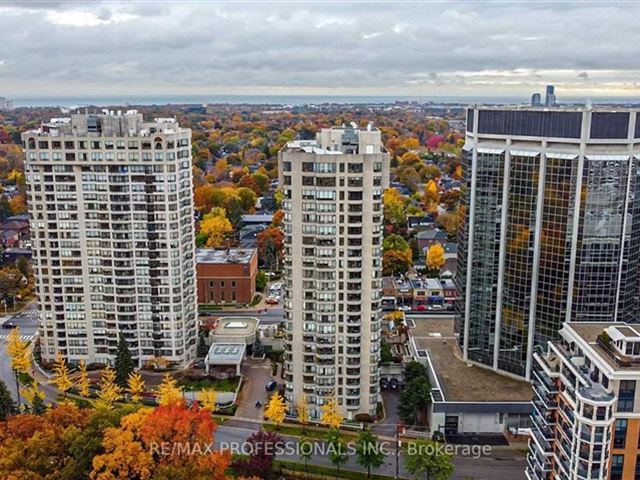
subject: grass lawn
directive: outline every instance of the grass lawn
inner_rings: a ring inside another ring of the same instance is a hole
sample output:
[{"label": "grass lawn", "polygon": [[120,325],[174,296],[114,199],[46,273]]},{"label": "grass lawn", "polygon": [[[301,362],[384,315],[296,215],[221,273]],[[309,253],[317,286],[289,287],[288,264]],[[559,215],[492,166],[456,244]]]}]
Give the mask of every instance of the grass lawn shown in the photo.
[{"label": "grass lawn", "polygon": [[[282,425],[277,429],[275,425],[269,424],[263,424],[262,426],[263,430],[275,432],[281,435],[293,436],[298,437],[304,436],[309,439],[325,441],[328,431],[329,430],[322,431],[308,428],[305,434],[303,436],[303,430],[301,426]],[[340,431],[345,440],[353,440],[357,438],[357,435],[351,432]]]},{"label": "grass lawn", "polygon": [[179,385],[183,387],[185,391],[200,391],[200,390],[213,388],[218,392],[234,392],[237,388],[241,378],[240,376],[229,379],[222,380],[212,379],[190,380],[186,379],[180,380]]},{"label": "grass lawn", "polygon": [[[366,472],[359,472],[348,470],[341,468],[339,476],[337,473],[337,469],[330,467],[314,465],[308,465],[307,470],[310,475],[314,474],[319,475],[336,478],[360,480],[359,479],[368,479]],[[303,463],[299,463],[281,460],[275,460],[275,469],[277,470],[280,466],[284,469],[297,472],[305,472],[305,468]],[[382,475],[377,475],[372,473],[371,478],[374,480],[388,480],[393,478],[393,477]]]}]

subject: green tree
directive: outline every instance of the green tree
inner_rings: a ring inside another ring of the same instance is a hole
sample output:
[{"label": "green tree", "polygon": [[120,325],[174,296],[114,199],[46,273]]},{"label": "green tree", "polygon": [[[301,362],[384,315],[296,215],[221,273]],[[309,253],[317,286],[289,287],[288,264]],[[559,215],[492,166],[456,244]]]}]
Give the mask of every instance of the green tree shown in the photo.
[{"label": "green tree", "polygon": [[407,384],[400,395],[398,410],[399,416],[406,422],[410,424],[419,424],[426,414],[426,410],[430,402],[431,385],[428,378],[420,377]]},{"label": "green tree", "polygon": [[115,362],[116,382],[120,387],[126,387],[129,376],[134,370],[134,363],[126,340],[122,332],[120,331]]},{"label": "green tree", "polygon": [[384,462],[384,455],[377,438],[368,428],[360,433],[356,442],[356,447],[357,463],[367,469],[367,478],[371,478],[371,468],[379,468]]},{"label": "green tree", "polygon": [[416,379],[423,377],[427,378],[428,376],[427,371],[425,366],[419,362],[414,360],[406,364],[403,372],[403,376],[406,384],[407,384]]},{"label": "green tree", "polygon": [[37,415],[42,415],[46,410],[46,406],[44,402],[40,396],[36,395],[33,399],[31,403],[31,406],[30,410],[32,414]]},{"label": "green tree", "polygon": [[447,480],[453,473],[454,469],[452,455],[446,453],[440,444],[431,440],[418,440],[408,445],[405,461],[405,467],[415,478],[424,478],[428,480]]},{"label": "green tree", "polygon": [[327,434],[326,440],[329,446],[329,457],[332,464],[335,465],[337,470],[336,475],[336,480],[340,475],[340,467],[346,463],[348,459],[347,452],[347,447],[345,442],[337,428],[331,428]]},{"label": "green tree", "polygon": [[30,275],[30,269],[28,260],[25,257],[21,256],[17,258],[15,263],[17,268],[22,275],[24,277],[28,279]]},{"label": "green tree", "polygon": [[5,383],[0,379],[0,421],[4,421],[10,416],[17,412],[16,404],[13,399]]},{"label": "green tree", "polygon": [[304,465],[305,473],[307,480],[308,478],[308,463],[312,456],[313,450],[313,444],[306,436],[301,436],[298,443],[299,449],[299,458],[303,461]]},{"label": "green tree", "polygon": [[259,270],[256,276],[256,290],[263,292],[267,284],[267,279],[266,272],[263,270]]},{"label": "green tree", "polygon": [[197,356],[200,357],[204,357],[208,354],[209,347],[206,342],[206,333],[204,330],[200,330],[199,338],[197,346]]}]

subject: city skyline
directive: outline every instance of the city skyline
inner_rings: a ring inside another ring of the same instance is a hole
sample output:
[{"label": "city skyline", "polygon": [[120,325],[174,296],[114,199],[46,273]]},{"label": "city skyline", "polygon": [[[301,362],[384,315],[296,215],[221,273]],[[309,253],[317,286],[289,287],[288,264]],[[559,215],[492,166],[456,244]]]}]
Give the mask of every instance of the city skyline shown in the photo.
[{"label": "city skyline", "polygon": [[553,83],[567,96],[631,96],[640,94],[637,60],[618,45],[637,43],[634,21],[640,6],[631,2],[610,3],[492,2],[319,2],[181,2],[135,2],[5,2],[0,5],[0,26],[5,43],[13,46],[0,54],[0,78],[5,96],[27,96],[36,90],[42,95],[238,94],[393,95],[526,95],[539,84]]}]

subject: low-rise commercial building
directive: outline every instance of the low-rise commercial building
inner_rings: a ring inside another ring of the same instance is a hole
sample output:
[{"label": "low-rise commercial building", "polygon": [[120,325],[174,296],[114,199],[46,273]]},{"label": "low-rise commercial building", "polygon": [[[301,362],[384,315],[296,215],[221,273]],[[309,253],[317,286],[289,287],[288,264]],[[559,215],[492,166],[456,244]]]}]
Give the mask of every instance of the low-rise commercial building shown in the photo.
[{"label": "low-rise commercial building", "polygon": [[432,387],[430,409],[428,413],[428,420],[433,432],[439,432],[448,437],[466,434],[500,434],[508,430],[529,427],[530,420],[532,388],[528,382],[497,374],[489,369],[470,364],[464,361],[454,333],[454,316],[443,316],[436,318],[413,320],[414,325],[410,330],[409,346],[412,357],[427,367]]},{"label": "low-rise commercial building", "polygon": [[197,288],[199,304],[223,304],[227,303],[250,304],[255,294],[255,284],[258,270],[256,249],[215,249],[201,248],[196,251]]},{"label": "low-rise commercial building", "polygon": [[640,391],[637,387],[640,379],[640,330],[638,326],[621,323],[587,323],[569,322],[560,331],[560,340],[548,343],[546,353],[534,353],[533,382],[535,395],[533,401],[533,427],[530,441],[526,475],[529,480],[592,479],[631,480],[640,478]]}]

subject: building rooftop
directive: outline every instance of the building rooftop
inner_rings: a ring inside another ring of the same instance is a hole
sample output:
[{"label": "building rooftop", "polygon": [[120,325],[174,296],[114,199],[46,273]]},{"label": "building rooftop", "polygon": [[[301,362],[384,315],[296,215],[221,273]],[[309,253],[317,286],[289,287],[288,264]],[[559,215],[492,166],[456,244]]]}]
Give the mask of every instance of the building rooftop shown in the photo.
[{"label": "building rooftop", "polygon": [[224,337],[231,337],[235,338],[249,336],[255,333],[260,322],[258,318],[247,316],[225,316],[227,317],[219,317],[210,333],[211,336],[216,338],[218,342],[224,343]]},{"label": "building rooftop", "polygon": [[273,214],[245,214],[241,216],[241,221],[246,224],[247,223],[261,223],[270,224],[273,219]]},{"label": "building rooftop", "polygon": [[179,127],[175,118],[154,118],[152,122],[145,122],[142,114],[135,110],[119,111],[112,111],[104,109],[99,113],[72,113],[70,117],[53,118],[41,124],[39,128],[25,132],[22,137],[36,136],[43,137],[78,136],[83,137],[124,137],[149,136],[159,134],[171,134],[186,130]]},{"label": "building rooftop", "polygon": [[236,364],[242,361],[246,349],[246,345],[241,343],[215,343],[210,346],[210,348],[206,358],[207,363],[214,365]]},{"label": "building rooftop", "polygon": [[418,350],[427,350],[431,360],[445,400],[452,402],[527,402],[531,400],[533,393],[531,385],[527,382],[501,375],[488,369],[465,363],[460,356],[457,339],[454,334],[454,319],[452,315],[443,318],[420,320],[414,320],[415,326],[410,330]]},{"label": "building rooftop", "polygon": [[614,370],[633,370],[640,371],[640,326],[622,323],[600,322],[569,322],[564,324],[561,333],[575,334],[586,343]]},{"label": "building rooftop", "polygon": [[196,264],[223,264],[238,263],[242,264],[249,263],[254,255],[256,255],[256,249],[251,248],[245,249],[236,249],[238,248],[226,249],[198,248],[196,251]]}]

